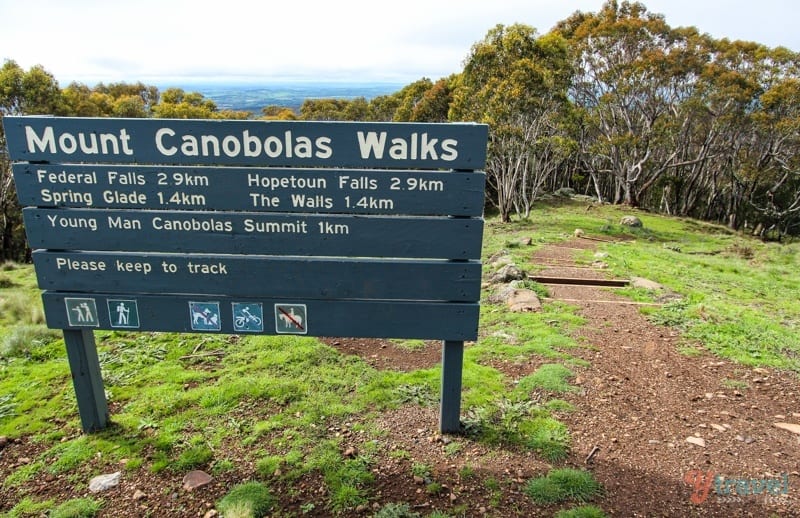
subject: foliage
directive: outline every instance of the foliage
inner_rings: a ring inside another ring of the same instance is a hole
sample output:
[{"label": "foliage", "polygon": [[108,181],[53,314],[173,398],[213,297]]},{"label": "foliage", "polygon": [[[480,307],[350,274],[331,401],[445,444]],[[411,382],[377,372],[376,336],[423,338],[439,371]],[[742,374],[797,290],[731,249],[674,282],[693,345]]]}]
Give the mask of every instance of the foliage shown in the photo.
[{"label": "foliage", "polygon": [[51,348],[44,347],[52,342],[60,338],[60,331],[49,329],[42,325],[28,325],[24,324],[15,326],[3,337],[0,343],[0,358],[6,357],[25,357],[37,360],[50,359],[54,354]]},{"label": "foliage", "polygon": [[606,518],[607,515],[599,507],[592,505],[585,505],[566,510],[558,511],[554,516],[554,518]]},{"label": "foliage", "polygon": [[92,498],[79,498],[66,501],[58,506],[50,512],[49,517],[52,518],[91,518],[97,515],[102,507],[102,502]]},{"label": "foliage", "polygon": [[[607,0],[597,12],[575,12],[543,35],[527,24],[495,25],[472,47],[461,72],[436,80],[424,77],[391,94],[370,99],[307,99],[297,112],[282,106],[263,107],[263,120],[333,120],[437,122],[474,121],[487,123],[491,129],[487,161],[487,207],[495,207],[504,223],[513,216],[529,219],[535,202],[558,192],[590,193],[597,202],[621,203],[663,213],[719,222],[764,238],[781,240],[800,231],[800,53],[750,42],[716,39],[693,27],[674,27],[640,2]],[[249,113],[217,109],[215,103],[198,93],[170,87],[163,92],[140,82],[89,86],[74,82],[62,89],[41,64],[26,70],[7,60],[0,70],[0,115],[41,114],[102,117],[249,118]],[[0,231],[2,258],[24,261],[30,258],[0,130]]]},{"label": "foliage", "polygon": [[36,516],[44,516],[46,511],[50,510],[54,504],[52,500],[42,501],[36,501],[29,497],[25,497],[12,507],[4,516],[4,518],[16,518]]},{"label": "foliage", "polygon": [[530,391],[534,389],[542,389],[554,392],[568,392],[576,389],[566,381],[574,375],[571,370],[560,364],[545,364],[541,366],[532,374],[523,378],[519,381],[518,388],[525,391]]},{"label": "foliage", "polygon": [[217,504],[217,508],[223,515],[228,517],[251,518],[260,518],[268,515],[270,511],[276,503],[276,499],[271,493],[268,487],[261,483],[257,482],[250,482],[234,486]]},{"label": "foliage", "polygon": [[526,495],[537,503],[544,505],[553,504],[567,501],[586,502],[597,496],[601,493],[601,487],[590,472],[568,468],[550,470],[547,475],[529,480],[523,490]]},{"label": "foliage", "polygon": [[508,221],[513,208],[521,217],[528,217],[532,203],[540,194],[540,189],[566,158],[571,144],[569,139],[562,130],[559,120],[567,106],[566,90],[569,73],[567,58],[566,41],[558,35],[539,36],[533,28],[518,23],[508,27],[498,25],[489,31],[484,40],[474,45],[453,94],[450,116],[452,120],[473,120],[490,124],[491,128],[487,169],[487,179],[502,220]]},{"label": "foliage", "polygon": [[373,518],[419,518],[421,514],[411,511],[409,504],[405,503],[388,503],[379,509],[373,516]]}]

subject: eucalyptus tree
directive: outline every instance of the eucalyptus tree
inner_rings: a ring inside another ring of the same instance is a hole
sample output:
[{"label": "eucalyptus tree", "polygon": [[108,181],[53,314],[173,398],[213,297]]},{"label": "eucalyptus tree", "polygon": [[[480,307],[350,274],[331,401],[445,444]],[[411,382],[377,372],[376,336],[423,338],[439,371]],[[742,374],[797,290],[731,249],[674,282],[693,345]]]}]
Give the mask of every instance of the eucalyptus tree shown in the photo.
[{"label": "eucalyptus tree", "polygon": [[6,147],[5,137],[2,127],[2,119],[9,115],[35,115],[42,114],[63,115],[64,105],[61,91],[55,78],[40,65],[33,66],[26,71],[13,61],[7,60],[0,69],[0,243],[0,258],[4,260],[25,260],[27,251],[20,207],[17,202],[12,180],[10,163]]},{"label": "eucalyptus tree", "polygon": [[[776,231],[779,239],[783,234],[793,233],[794,229],[800,228],[800,72],[800,55],[779,48],[770,51],[766,60],[768,74],[763,93],[758,98],[757,107],[752,116],[754,141],[758,143],[753,154],[757,161],[754,168],[756,177],[752,180],[754,184],[748,198],[749,207],[759,215],[763,228]],[[742,177],[748,171],[739,171]]]},{"label": "eucalyptus tree", "polygon": [[611,196],[614,202],[636,205],[670,168],[676,167],[680,149],[674,145],[677,138],[690,129],[689,114],[681,107],[690,97],[703,66],[703,55],[698,48],[696,30],[673,30],[661,15],[650,13],[642,3],[608,1],[598,13],[577,13],[558,25],[554,31],[569,39],[573,54],[575,71],[569,95],[581,113],[581,146],[583,167]]},{"label": "eucalyptus tree", "polygon": [[515,24],[510,26],[498,25],[491,29],[483,40],[473,45],[462,72],[455,82],[450,113],[450,120],[470,120],[489,124],[490,128],[487,168],[487,181],[492,192],[490,199],[497,207],[502,221],[509,221],[513,210],[521,217],[528,217],[533,201],[548,178],[555,172],[568,156],[572,144],[561,128],[561,116],[567,105],[566,89],[570,72],[566,42],[559,34],[540,35],[529,25]]}]

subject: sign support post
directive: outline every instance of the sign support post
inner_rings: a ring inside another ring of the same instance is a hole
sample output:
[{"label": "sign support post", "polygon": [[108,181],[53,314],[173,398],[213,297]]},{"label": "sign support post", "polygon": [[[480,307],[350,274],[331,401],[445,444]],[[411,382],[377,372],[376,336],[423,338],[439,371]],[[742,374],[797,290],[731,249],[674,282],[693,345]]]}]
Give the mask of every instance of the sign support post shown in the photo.
[{"label": "sign support post", "polygon": [[460,417],[464,341],[451,341],[445,340],[442,344],[442,370],[441,387],[440,434],[461,432]]},{"label": "sign support post", "polygon": [[74,330],[64,329],[63,333],[74,387],[83,431],[89,433],[103,429],[107,426],[109,414],[93,331],[84,329],[80,330]]}]

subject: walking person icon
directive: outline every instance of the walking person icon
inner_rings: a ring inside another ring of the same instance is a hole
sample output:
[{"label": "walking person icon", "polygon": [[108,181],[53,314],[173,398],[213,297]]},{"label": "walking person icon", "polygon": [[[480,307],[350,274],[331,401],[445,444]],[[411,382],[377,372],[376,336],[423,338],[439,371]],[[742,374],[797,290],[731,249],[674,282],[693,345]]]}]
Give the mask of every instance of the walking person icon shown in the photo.
[{"label": "walking person icon", "polygon": [[111,327],[115,328],[140,329],[140,321],[139,317],[138,304],[136,300],[128,299],[108,299],[107,303],[109,319]]},{"label": "walking person icon", "polygon": [[117,325],[122,326],[127,326],[129,323],[129,316],[130,310],[123,301],[120,301],[116,308],[117,316]]}]

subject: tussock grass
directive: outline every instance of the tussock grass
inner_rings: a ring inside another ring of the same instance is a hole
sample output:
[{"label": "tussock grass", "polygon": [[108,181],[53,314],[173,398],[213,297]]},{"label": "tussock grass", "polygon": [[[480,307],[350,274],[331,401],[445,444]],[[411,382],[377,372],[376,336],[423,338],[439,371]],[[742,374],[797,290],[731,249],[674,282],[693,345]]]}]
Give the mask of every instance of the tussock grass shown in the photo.
[{"label": "tussock grass", "polygon": [[267,516],[275,505],[277,501],[267,486],[258,482],[250,482],[243,484],[237,485],[226,494],[217,504],[217,508],[224,517],[228,518],[261,518]]},{"label": "tussock grass", "polygon": [[569,501],[586,502],[599,495],[602,489],[591,473],[570,468],[553,469],[545,476],[529,480],[524,489],[524,493],[538,504],[547,505]]},{"label": "tussock grass", "polygon": [[0,298],[0,315],[2,315],[2,321],[6,322],[12,325],[35,324],[44,324],[44,315],[41,303],[34,295],[24,291],[6,291]]},{"label": "tussock grass", "polygon": [[593,505],[586,505],[577,507],[567,510],[558,511],[554,516],[554,518],[606,518],[607,516],[605,512],[603,512],[601,508]]},{"label": "tussock grass", "polygon": [[50,518],[91,518],[97,515],[103,505],[102,501],[91,498],[76,498],[64,502],[51,511],[49,515]]},{"label": "tussock grass", "polygon": [[49,329],[44,326],[35,324],[25,324],[12,327],[0,342],[0,357],[26,357],[39,361],[54,358],[59,354],[63,354],[63,347],[46,347],[61,337],[61,331]]},{"label": "tussock grass", "polygon": [[569,384],[567,380],[574,376],[573,372],[562,364],[543,364],[534,373],[519,380],[518,389],[525,392],[529,392],[538,389],[554,392],[569,392],[574,391],[578,388]]}]

